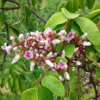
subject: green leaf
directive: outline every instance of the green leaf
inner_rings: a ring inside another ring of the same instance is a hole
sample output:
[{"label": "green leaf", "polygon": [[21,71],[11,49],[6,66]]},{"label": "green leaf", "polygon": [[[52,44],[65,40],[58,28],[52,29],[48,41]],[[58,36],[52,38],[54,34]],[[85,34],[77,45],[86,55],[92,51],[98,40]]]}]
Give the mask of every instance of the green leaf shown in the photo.
[{"label": "green leaf", "polygon": [[94,43],[92,44],[98,46],[100,43],[100,33],[97,27],[93,22],[88,19],[81,17],[79,17],[75,19],[76,22],[80,27],[83,33],[87,33],[86,32],[88,33],[87,37],[90,41],[92,43]]},{"label": "green leaf", "polygon": [[42,85],[50,90],[55,94],[61,97],[63,97],[65,92],[64,87],[61,81],[56,78],[53,76],[45,76],[42,80]]},{"label": "green leaf", "polygon": [[63,1],[58,5],[57,10],[58,12],[62,11],[60,10],[65,7],[67,3],[67,1]]},{"label": "green leaf", "polygon": [[85,5],[85,1],[87,0],[78,0],[80,8],[84,9]]},{"label": "green leaf", "polygon": [[23,69],[24,68],[19,65],[15,65],[14,67],[17,71],[22,73],[25,74],[31,74],[32,72],[27,70],[27,71]]},{"label": "green leaf", "polygon": [[74,44],[71,44],[67,45],[65,48],[64,46],[65,56],[67,56],[65,57],[72,58],[73,52],[74,54],[75,45]]},{"label": "green leaf", "polygon": [[40,10],[44,9],[45,8],[47,4],[47,0],[42,0],[41,2],[41,6]]},{"label": "green leaf", "polygon": [[18,28],[15,27],[17,26],[10,26],[10,31],[11,35],[15,37],[15,38],[19,38],[18,37],[21,32],[21,30],[20,32]]},{"label": "green leaf", "polygon": [[78,0],[74,0],[73,3],[73,11],[76,12],[77,11],[79,7],[79,3]]},{"label": "green leaf", "polygon": [[100,13],[100,9],[96,9],[98,10],[95,10],[89,13],[88,15],[84,16],[85,18],[92,19],[96,17],[98,14],[98,17]]},{"label": "green leaf", "polygon": [[5,24],[5,15],[2,11],[0,14],[0,21]]},{"label": "green leaf", "polygon": [[78,24],[74,21],[72,25],[72,29],[79,35],[77,36],[82,36],[83,34],[83,33],[80,28]]},{"label": "green leaf", "polygon": [[62,8],[62,11],[67,18],[73,19],[79,16],[79,14],[75,14],[71,13],[64,8]]},{"label": "green leaf", "polygon": [[56,48],[56,52],[58,52],[62,49],[62,45],[64,44],[60,43],[59,43]]},{"label": "green leaf", "polygon": [[47,76],[49,76],[50,75],[55,77],[58,78],[58,74],[57,71],[47,70],[45,72],[46,77]]},{"label": "green leaf", "polygon": [[68,11],[72,13],[73,11],[73,1],[68,1],[68,2],[65,7]]},{"label": "green leaf", "polygon": [[52,28],[53,27],[59,24],[61,24],[65,23],[68,19],[62,12],[58,12],[53,15],[51,17],[48,21],[45,26],[45,28],[50,27]]},{"label": "green leaf", "polygon": [[19,88],[21,92],[25,91],[26,89],[26,84],[23,79],[20,79],[19,82]]},{"label": "green leaf", "polygon": [[32,89],[29,89],[23,92],[21,96],[21,100],[37,100],[36,97],[36,89],[34,88],[30,88]]},{"label": "green leaf", "polygon": [[77,100],[77,98],[78,92],[77,92],[73,90],[71,90],[69,96],[70,100]]},{"label": "green leaf", "polygon": [[34,6],[38,1],[39,0],[32,0],[32,5]]},{"label": "green leaf", "polygon": [[57,57],[56,60],[56,62],[58,65],[61,59],[63,62],[68,62],[66,58],[62,57]]},{"label": "green leaf", "polygon": [[29,7],[25,6],[26,18],[26,23],[27,23],[30,17],[32,12],[31,11]]},{"label": "green leaf", "polygon": [[100,3],[98,4],[94,7],[94,10],[100,9]]},{"label": "green leaf", "polygon": [[100,76],[100,68],[98,68],[100,67],[96,68],[96,79],[95,77],[96,81]]},{"label": "green leaf", "polygon": [[19,82],[18,78],[15,77],[14,80],[14,88],[17,92],[19,89]]},{"label": "green leaf", "polygon": [[64,24],[60,24],[53,28],[51,29],[54,29],[56,31],[63,29],[65,27],[66,23],[62,23]]},{"label": "green leaf", "polygon": [[41,85],[39,86],[38,87],[36,92],[36,96],[38,100],[48,100],[46,99],[50,100],[53,100],[53,94],[50,90],[46,88]]},{"label": "green leaf", "polygon": [[87,0],[87,5],[90,10],[92,8],[95,1],[96,0]]},{"label": "green leaf", "polygon": [[76,88],[77,83],[78,81],[78,77],[76,76],[73,78],[74,79],[69,82],[70,86],[70,88],[71,90]]},{"label": "green leaf", "polygon": [[9,77],[8,80],[9,86],[12,87],[13,85],[13,80],[14,82],[13,77]]},{"label": "green leaf", "polygon": [[93,47],[100,53],[100,45],[96,46]]},{"label": "green leaf", "polygon": [[1,88],[2,87],[4,87],[7,82],[8,78],[7,80],[7,77],[3,77],[2,80]]},{"label": "green leaf", "polygon": [[[89,60],[96,61],[95,48],[94,50],[93,46],[89,46],[88,48],[87,46],[87,52],[86,50],[87,55],[86,55]],[[89,54],[91,55],[88,55]]]}]

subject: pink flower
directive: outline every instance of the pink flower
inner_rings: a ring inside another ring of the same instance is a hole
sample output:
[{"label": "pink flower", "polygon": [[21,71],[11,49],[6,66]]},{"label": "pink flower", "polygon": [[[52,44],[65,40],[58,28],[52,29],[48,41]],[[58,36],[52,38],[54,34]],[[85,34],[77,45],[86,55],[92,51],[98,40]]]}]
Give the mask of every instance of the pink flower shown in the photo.
[{"label": "pink flower", "polygon": [[61,75],[59,77],[60,81],[64,81],[64,77],[63,79]]},{"label": "pink flower", "polygon": [[24,55],[24,56],[27,60],[31,58],[33,58],[33,54],[32,51],[26,51]]},{"label": "pink flower", "polygon": [[64,69],[66,65],[67,64],[62,62],[64,61],[60,60],[60,63],[58,64],[58,68]]},{"label": "pink flower", "polygon": [[8,43],[4,43],[4,44],[5,45],[0,47],[4,50],[6,50],[7,44]]},{"label": "pink flower", "polygon": [[47,36],[48,36],[48,35],[53,33],[52,29],[48,27],[44,32],[44,35]]},{"label": "pink flower", "polygon": [[41,41],[42,40],[42,36],[40,34],[36,39],[37,41]]},{"label": "pink flower", "polygon": [[51,42],[52,41],[48,38],[50,37],[47,37],[45,42],[47,47],[50,46]]}]

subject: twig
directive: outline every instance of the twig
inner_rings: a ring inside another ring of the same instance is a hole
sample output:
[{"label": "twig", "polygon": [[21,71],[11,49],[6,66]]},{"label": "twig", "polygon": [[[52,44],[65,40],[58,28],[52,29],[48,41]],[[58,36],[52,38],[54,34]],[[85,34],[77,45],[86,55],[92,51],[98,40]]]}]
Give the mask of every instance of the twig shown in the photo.
[{"label": "twig", "polygon": [[27,31],[24,27],[17,15],[15,9],[14,11],[15,15],[18,20],[20,23],[20,24],[26,33],[27,33]]},{"label": "twig", "polygon": [[70,20],[69,18],[66,23],[66,24],[63,29],[66,30],[66,28],[68,24],[68,23]]},{"label": "twig", "polygon": [[46,23],[48,21],[40,15],[32,9],[31,4],[30,6],[30,1],[28,0],[28,4],[31,11],[35,16]]},{"label": "twig", "polygon": [[10,7],[10,8],[2,6],[1,8],[0,6],[0,9],[5,10],[10,10],[19,9],[20,7],[20,3],[15,0],[8,0],[6,1],[11,2],[18,5],[17,7]]},{"label": "twig", "polygon": [[67,96],[66,100],[68,100],[68,79],[67,82]]},{"label": "twig", "polygon": [[[5,26],[7,34],[7,39],[9,42],[9,36],[8,25],[9,24],[5,23]],[[3,65],[5,61],[7,53],[6,52],[5,50],[4,58],[2,64],[0,65],[2,70],[3,66]],[[4,12],[4,9],[2,9],[2,12]],[[2,8],[4,6],[2,3]],[[8,43],[7,44],[8,46]]]},{"label": "twig", "polygon": [[68,32],[68,34],[71,28],[71,24],[72,20],[71,18],[70,23]]},{"label": "twig", "polygon": [[36,88],[37,88],[41,81],[45,75],[46,74],[43,74],[40,79],[38,83],[36,84]]}]

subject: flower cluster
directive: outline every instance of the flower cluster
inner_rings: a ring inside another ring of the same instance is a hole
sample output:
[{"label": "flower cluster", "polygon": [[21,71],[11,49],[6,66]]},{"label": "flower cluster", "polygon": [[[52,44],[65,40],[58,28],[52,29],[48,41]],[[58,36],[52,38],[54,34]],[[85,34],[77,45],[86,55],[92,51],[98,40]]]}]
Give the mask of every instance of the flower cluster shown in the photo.
[{"label": "flower cluster", "polygon": [[[62,81],[64,81],[64,76],[65,78],[65,79],[70,80],[69,71],[71,64],[72,63],[76,65],[77,66],[81,66],[83,58],[82,59],[82,55],[80,55],[80,53],[80,49],[82,53],[85,53],[86,49],[85,46],[90,46],[91,44],[90,42],[84,41],[83,41],[87,36],[88,34],[86,33],[84,34],[80,37],[76,34],[74,30],[72,30],[67,34],[65,30],[62,30],[58,33],[57,33],[49,28],[48,28],[43,32],[39,32],[39,31],[27,33],[26,37],[22,34],[20,34],[18,38],[19,42],[20,43],[16,43],[15,39],[12,35],[10,38],[12,40],[12,44],[14,45],[7,46],[7,45],[5,42],[4,46],[0,47],[4,50],[6,50],[7,54],[10,54],[10,52],[13,48],[13,50],[18,52],[16,56],[14,58],[12,62],[12,64],[16,63],[21,57],[23,54],[24,56],[24,58],[28,60],[32,59],[32,61],[30,65],[30,71],[33,71],[36,61],[38,61],[38,68],[40,68],[44,70],[48,70],[57,71],[59,75],[59,79]],[[66,46],[71,43],[71,44],[75,44],[75,48],[74,53],[72,59],[70,59],[66,58],[68,61],[67,63],[63,62],[62,58],[58,64],[56,62],[56,58],[60,56],[65,58],[65,52],[63,49]],[[56,51],[56,47],[57,47],[59,43],[63,43],[61,51],[57,52]],[[78,57],[80,56],[80,58]],[[85,58],[84,60],[86,60]]]}]

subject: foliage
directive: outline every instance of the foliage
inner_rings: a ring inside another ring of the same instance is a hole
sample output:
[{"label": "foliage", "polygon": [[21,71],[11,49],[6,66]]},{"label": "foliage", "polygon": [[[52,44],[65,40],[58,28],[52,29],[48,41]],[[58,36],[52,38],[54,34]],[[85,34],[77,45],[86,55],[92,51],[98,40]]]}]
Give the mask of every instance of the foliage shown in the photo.
[{"label": "foliage", "polygon": [[[52,30],[56,30],[58,34],[61,33],[61,29],[65,30],[65,33],[73,33],[72,28],[75,32],[75,37],[67,40],[69,35],[59,37],[60,40],[64,38],[61,43],[57,43],[56,45],[52,43],[52,47],[50,44],[49,52],[58,53],[57,57],[55,58],[53,63],[59,64],[61,61],[67,65],[66,69],[56,69],[56,71],[53,71],[53,68],[49,68],[47,62],[44,67],[45,71],[38,67],[38,60],[36,59],[34,66],[34,70],[30,71],[30,64],[33,60],[27,60],[23,57],[15,64],[10,63],[15,54],[16,54],[20,51],[15,51],[15,53],[11,51],[12,55],[8,55],[0,49],[1,56],[0,54],[0,63],[1,67],[0,71],[0,88],[4,88],[17,95],[21,95],[21,100],[29,99],[36,100],[47,100],[47,98],[51,100],[66,100],[64,99],[71,100],[90,100],[94,99],[96,100],[100,99],[100,89],[99,85],[100,81],[100,72],[99,74],[100,68],[100,26],[100,0],[67,0],[65,1],[59,0],[59,2],[52,0],[33,0],[28,2],[28,0],[17,0],[18,3],[11,3],[11,0],[5,1],[7,0],[1,0],[0,11],[0,46],[2,46],[4,42],[10,43],[14,43],[14,40],[10,41],[8,37],[13,36],[16,38],[15,41],[18,42],[17,38],[19,39],[20,34],[22,33],[27,37],[26,33],[30,32],[29,33],[37,30],[43,32],[43,26],[46,30],[49,26]],[[8,7],[18,7],[20,8],[8,10]],[[42,38],[46,39],[44,35],[42,35],[46,32],[41,33]],[[85,37],[84,33],[88,33],[87,38]],[[65,76],[65,81],[61,82],[64,78]],[[92,45],[93,46],[89,46],[91,41]],[[55,36],[52,40],[51,41],[55,40]],[[87,41],[83,42],[84,38]],[[2,99],[2,92],[0,96]],[[58,7],[54,6],[58,4]],[[50,19],[47,21],[46,23],[46,19]],[[87,45],[90,47],[85,47]],[[85,85],[83,84],[85,80]],[[85,42],[87,43],[85,46]],[[63,51],[65,52],[63,55]],[[47,52],[46,57],[48,53]],[[52,56],[51,59],[52,62]],[[37,47],[40,45],[36,46]],[[49,59],[51,58],[46,58]]]}]

